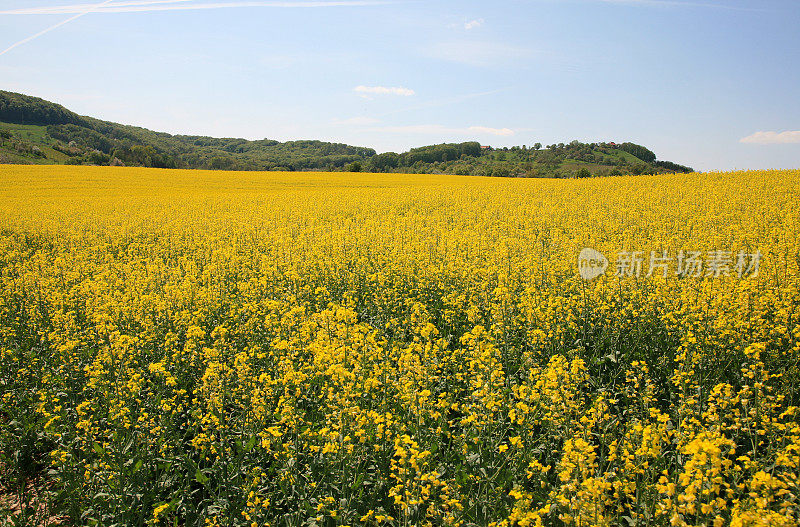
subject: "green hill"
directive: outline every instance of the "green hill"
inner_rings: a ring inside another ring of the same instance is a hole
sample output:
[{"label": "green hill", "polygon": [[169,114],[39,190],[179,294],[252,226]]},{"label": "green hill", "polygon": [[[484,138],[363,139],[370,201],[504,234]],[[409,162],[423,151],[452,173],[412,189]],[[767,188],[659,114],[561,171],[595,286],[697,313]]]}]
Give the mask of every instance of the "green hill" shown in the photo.
[{"label": "green hill", "polygon": [[527,177],[583,177],[632,173],[691,172],[690,168],[669,162],[656,160],[655,154],[647,148],[630,143],[563,143],[542,148],[538,145],[496,149],[471,142],[425,146],[402,153],[376,153],[374,149],[312,140],[280,142],[268,139],[253,141],[235,138],[216,138],[200,136],[173,135],[81,116],[57,104],[22,94],[0,91],[0,163],[105,165],[238,170],[301,170],[398,172]]}]

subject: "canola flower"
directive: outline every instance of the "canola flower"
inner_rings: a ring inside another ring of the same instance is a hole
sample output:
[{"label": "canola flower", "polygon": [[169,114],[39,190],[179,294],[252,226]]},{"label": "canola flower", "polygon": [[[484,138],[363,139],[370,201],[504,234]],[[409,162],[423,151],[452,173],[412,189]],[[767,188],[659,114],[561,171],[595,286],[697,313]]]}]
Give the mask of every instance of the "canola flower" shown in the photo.
[{"label": "canola flower", "polygon": [[[796,525],[800,522],[800,362],[800,220],[798,171],[761,171],[571,180],[523,180],[399,174],[241,173],[87,167],[0,167],[0,467],[7,487],[23,492],[30,477],[47,478],[45,500],[52,514],[74,525],[299,526],[436,526],[643,525],[719,526]],[[586,282],[577,275],[577,255],[586,246],[610,256],[635,251],[721,251],[763,255],[759,273],[650,274],[613,273]]]}]

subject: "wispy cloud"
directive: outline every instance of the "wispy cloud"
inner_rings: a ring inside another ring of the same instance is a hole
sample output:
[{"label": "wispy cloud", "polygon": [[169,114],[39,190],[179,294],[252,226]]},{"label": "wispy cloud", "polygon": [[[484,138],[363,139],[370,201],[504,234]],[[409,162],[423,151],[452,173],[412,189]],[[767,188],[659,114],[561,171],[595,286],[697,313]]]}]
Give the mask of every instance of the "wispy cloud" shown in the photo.
[{"label": "wispy cloud", "polygon": [[710,8],[731,10],[744,11],[763,11],[758,8],[736,6],[715,2],[702,2],[671,0],[587,0],[587,1],[636,6],[647,7],[691,7]]},{"label": "wispy cloud", "polygon": [[512,62],[528,58],[535,54],[532,50],[502,43],[487,41],[456,40],[458,41],[441,42],[425,49],[424,53],[433,58],[475,66],[488,66]]},{"label": "wispy cloud", "polygon": [[786,131],[782,132],[768,131],[758,131],[751,135],[740,139],[740,143],[755,144],[760,144],[764,145],[771,144],[800,144],[800,131]]},{"label": "wispy cloud", "polygon": [[[362,116],[353,117],[346,119],[334,119],[332,124],[343,125],[367,126],[379,123],[381,119],[390,116],[411,111],[434,108],[461,103],[476,98],[500,93],[511,89],[511,87],[497,89],[488,91],[464,94],[451,97],[437,99],[378,114],[374,117]],[[414,127],[419,130],[435,130],[437,134],[439,129],[429,127],[434,125],[425,125],[421,128]],[[473,127],[477,129],[482,129],[485,127]],[[484,128],[487,130],[498,130],[496,129]],[[463,131],[468,129],[455,129]]]},{"label": "wispy cloud", "polygon": [[434,124],[423,124],[421,125],[392,126],[372,128],[371,131],[398,133],[404,133],[441,136],[446,135],[466,135],[470,136],[481,135],[504,136],[511,136],[515,134],[514,130],[507,128],[494,128],[483,126],[473,126],[461,128],[446,127],[446,126]]},{"label": "wispy cloud", "polygon": [[470,30],[479,27],[484,24],[484,20],[485,19],[481,18],[479,19],[475,19],[464,23],[464,29],[466,30]]},{"label": "wispy cloud", "polygon": [[339,125],[350,125],[359,126],[372,125],[381,121],[379,119],[368,117],[358,116],[345,119],[334,119],[332,123]]},{"label": "wispy cloud", "polygon": [[138,1],[106,2],[95,4],[78,4],[6,10],[0,11],[0,15],[37,15],[76,14],[83,15],[89,12],[102,13],[118,13],[141,12],[199,10],[242,8],[308,8],[331,7],[351,7],[385,5],[393,2],[382,0],[340,0],[306,1],[302,0],[294,1],[241,1],[219,2],[198,2],[191,0],[142,0]]},{"label": "wispy cloud", "polygon": [[366,86],[360,85],[353,89],[356,93],[363,97],[367,97],[373,95],[386,95],[409,96],[415,95],[414,90],[403,87]]},{"label": "wispy cloud", "polygon": [[444,98],[437,99],[383,113],[379,116],[387,116],[405,112],[423,109],[434,108],[461,103],[476,98],[495,94],[512,89],[509,87],[503,88],[487,91],[471,93]]},{"label": "wispy cloud", "polygon": [[514,130],[507,128],[494,128],[482,126],[472,126],[466,129],[469,132],[481,134],[485,134],[499,136],[511,136],[515,134]]}]

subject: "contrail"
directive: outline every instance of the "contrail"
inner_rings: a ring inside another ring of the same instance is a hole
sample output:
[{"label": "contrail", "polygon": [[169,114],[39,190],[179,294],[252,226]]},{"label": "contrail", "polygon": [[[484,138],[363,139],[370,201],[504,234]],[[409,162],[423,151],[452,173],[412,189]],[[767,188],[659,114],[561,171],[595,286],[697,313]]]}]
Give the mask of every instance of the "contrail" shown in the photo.
[{"label": "contrail", "polygon": [[[289,1],[244,1],[193,3],[184,3],[192,0],[156,0],[154,1],[140,1],[120,2],[110,6],[92,6],[91,10],[100,13],[121,13],[144,12],[197,10],[208,10],[234,8],[256,8],[261,7],[284,8],[352,7],[386,5],[394,2],[390,0],[311,0]],[[39,15],[62,14],[82,14],[88,5],[77,4],[47,7],[17,9],[0,11],[0,15]]]},{"label": "contrail", "polygon": [[[5,10],[0,11],[0,15],[43,15],[66,14],[74,14],[82,12],[91,7],[94,11],[105,11],[109,8],[103,5],[93,4],[72,4],[70,5],[65,5],[44,7],[24,8]],[[114,4],[108,7],[116,9],[130,7],[137,7],[154,6],[160,4],[176,4],[184,2],[191,2],[196,0],[127,0],[129,1],[116,0]]]},{"label": "contrail", "polygon": [[91,12],[112,3],[115,0],[107,0],[99,4],[88,6],[85,6],[89,8],[81,12],[44,30],[37,33],[20,41],[15,43],[1,52],[0,53],[0,57],[17,47],[33,40],[43,35]]},{"label": "contrail", "polygon": [[192,10],[257,7],[296,8],[373,6],[378,5],[384,5],[393,2],[384,0],[357,0],[289,1],[240,1],[234,2],[190,3],[194,0],[145,0],[121,1],[111,5],[116,0],[108,0],[97,4],[83,4],[9,10],[0,11],[0,15],[39,15],[72,14],[75,15],[16,43],[1,52],[0,56],[53,30],[58,28],[92,12],[107,13],[161,11]]}]

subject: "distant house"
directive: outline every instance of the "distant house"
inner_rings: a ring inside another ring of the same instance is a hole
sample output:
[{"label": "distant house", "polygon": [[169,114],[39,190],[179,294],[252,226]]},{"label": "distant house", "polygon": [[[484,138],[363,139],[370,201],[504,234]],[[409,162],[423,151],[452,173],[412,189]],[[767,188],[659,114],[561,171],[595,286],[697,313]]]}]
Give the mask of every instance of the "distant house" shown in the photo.
[{"label": "distant house", "polygon": [[486,146],[482,145],[480,146],[481,150],[487,150],[485,151],[492,150],[492,147],[490,146]]}]

